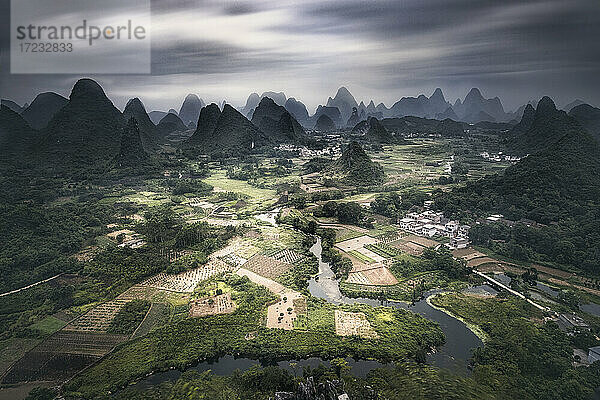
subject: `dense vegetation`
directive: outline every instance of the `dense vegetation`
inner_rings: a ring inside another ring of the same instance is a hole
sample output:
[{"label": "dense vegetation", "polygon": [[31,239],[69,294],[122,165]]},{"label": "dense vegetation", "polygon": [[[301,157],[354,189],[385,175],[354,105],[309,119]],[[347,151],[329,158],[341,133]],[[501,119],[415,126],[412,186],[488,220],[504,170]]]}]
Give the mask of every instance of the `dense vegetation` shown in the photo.
[{"label": "dense vegetation", "polygon": [[111,322],[108,331],[109,333],[124,334],[132,334],[144,318],[150,307],[150,302],[142,300],[134,300],[125,304],[123,308],[117,313]]},{"label": "dense vegetation", "polygon": [[357,378],[349,374],[344,360],[339,360],[329,367],[322,364],[315,368],[303,368],[298,375],[274,366],[261,367],[256,366],[244,371],[236,371],[230,376],[220,376],[207,372],[186,371],[175,381],[152,386],[144,390],[129,388],[118,393],[116,398],[120,400],[163,399],[174,399],[207,400],[211,399],[244,400],[270,400],[275,392],[295,392],[300,383],[307,387],[309,377],[319,391],[319,384],[347,393],[351,399],[370,400],[381,398],[399,400],[425,400],[434,399],[463,400],[474,400],[495,399],[486,387],[479,385],[469,378],[460,377],[434,368],[408,363],[402,363],[390,368],[377,369],[370,372],[367,378]]},{"label": "dense vegetation", "polygon": [[498,213],[513,221],[528,219],[547,226],[534,227],[516,226],[512,228],[488,227],[479,227],[473,230],[473,237],[476,243],[488,245],[492,242],[501,242],[493,247],[502,254],[525,261],[555,261],[597,273],[600,260],[600,226],[597,222],[600,218],[600,145],[584,132],[570,131],[556,143],[540,153],[527,157],[505,171],[503,175],[491,176],[455,189],[450,193],[441,193],[435,198],[436,206],[448,216],[453,216],[472,221],[480,216]]},{"label": "dense vegetation", "polygon": [[[376,310],[366,306],[355,306],[350,309],[363,311],[381,337],[376,341],[352,337],[345,338],[334,335],[333,306],[321,300],[309,299],[309,327],[307,331],[285,331],[265,328],[261,322],[265,315],[265,305],[274,298],[267,290],[252,283],[248,279],[229,275],[223,279],[233,289],[232,298],[239,308],[232,314],[184,320],[157,330],[147,336],[126,344],[68,384],[68,391],[89,397],[122,387],[134,379],[156,370],[164,370],[172,367],[183,368],[201,360],[212,359],[225,354],[236,354],[269,361],[286,358],[297,359],[313,356],[319,356],[326,359],[350,355],[356,358],[375,358],[387,361],[413,356],[424,349],[443,343],[443,334],[435,324],[407,311],[395,309]],[[246,335],[251,332],[256,332],[256,338],[247,341]]]},{"label": "dense vegetation", "polygon": [[334,161],[327,170],[331,174],[335,176],[340,176],[342,184],[346,182],[359,186],[371,186],[383,183],[385,176],[382,166],[375,162],[373,162],[363,149],[357,142],[351,142],[348,147],[343,153],[340,158]]},{"label": "dense vegetation", "polygon": [[481,298],[457,294],[435,296],[432,301],[435,305],[448,309],[451,313],[479,326],[489,337],[485,347],[476,349],[473,360],[473,377],[478,383],[489,386],[497,399],[554,399],[559,400],[588,399],[600,384],[600,362],[588,367],[572,368],[573,353],[569,338],[554,323],[538,324],[532,320],[540,318],[539,312],[527,303],[518,299]]},{"label": "dense vegetation", "polygon": [[102,233],[106,222],[110,220],[110,209],[97,203],[67,203],[63,205],[49,206],[38,205],[34,203],[16,204],[0,203],[0,258],[0,292],[8,291],[44,279],[62,272],[75,271],[79,267],[72,261],[66,258],[79,250],[83,247],[84,242]]}]

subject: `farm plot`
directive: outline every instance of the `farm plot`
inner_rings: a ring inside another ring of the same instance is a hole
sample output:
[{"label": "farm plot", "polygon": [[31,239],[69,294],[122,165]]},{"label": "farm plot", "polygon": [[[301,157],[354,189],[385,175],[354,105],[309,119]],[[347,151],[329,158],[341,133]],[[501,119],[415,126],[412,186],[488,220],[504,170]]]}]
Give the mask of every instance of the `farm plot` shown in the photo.
[{"label": "farm plot", "polygon": [[235,272],[240,276],[245,276],[249,278],[253,282],[257,284],[261,285],[265,287],[272,292],[276,294],[280,294],[286,291],[286,287],[275,281],[271,279],[262,276],[252,271],[248,270],[244,268],[240,268]]},{"label": "farm plot", "polygon": [[399,282],[390,271],[384,265],[378,264],[380,265],[366,266],[362,266],[356,267],[349,273],[347,281],[349,283],[364,285],[388,286],[395,285]]},{"label": "farm plot", "polygon": [[141,285],[174,292],[192,293],[199,283],[219,274],[232,271],[235,268],[220,259],[213,258],[204,266],[178,274],[170,275],[172,274],[161,273],[146,280]]},{"label": "farm plot", "polygon": [[346,282],[359,285],[371,285],[371,283],[361,271],[357,271],[359,272],[352,272],[348,274],[348,279],[347,277]]},{"label": "farm plot", "polygon": [[237,308],[231,297],[231,293],[226,293],[220,295],[201,298],[201,299],[192,300],[190,303],[190,307],[189,311],[190,317],[201,317],[209,315],[228,314],[234,312]]},{"label": "farm plot", "polygon": [[365,276],[373,285],[384,286],[389,286],[397,284],[398,280],[394,276],[384,265],[379,267],[362,271]]},{"label": "farm plot", "polygon": [[416,244],[417,244],[424,247],[434,247],[438,245],[436,241],[419,236],[414,235],[410,235],[402,239]]},{"label": "farm plot", "polygon": [[393,231],[395,232],[390,232],[382,234],[376,237],[378,245],[379,244],[387,244],[403,238],[403,237],[407,236],[407,233],[403,231]]},{"label": "farm plot", "polygon": [[481,265],[488,264],[496,263],[498,265],[499,261],[489,257],[477,257],[479,258],[474,258],[470,260],[467,262],[467,266],[472,267],[477,267]]},{"label": "farm plot", "polygon": [[145,299],[152,295],[152,291],[147,288],[139,286],[134,286],[113,300],[101,304],[91,310],[87,313],[68,324],[64,329],[66,331],[91,332],[105,332],[107,331],[114,316],[123,308],[126,303],[136,299]]},{"label": "farm plot", "polygon": [[270,256],[272,258],[278,261],[280,261],[289,264],[294,264],[304,258],[304,256],[290,249],[283,249]]},{"label": "farm plot", "polygon": [[468,248],[461,249],[457,249],[452,252],[454,257],[461,258],[462,258],[468,261],[474,258],[476,258],[485,256],[486,255],[470,247],[466,247]]},{"label": "farm plot", "polygon": [[142,322],[133,334],[132,339],[144,336],[150,332],[153,328],[164,325],[168,323],[170,318],[170,309],[169,304],[165,303],[152,303],[150,309]]},{"label": "farm plot", "polygon": [[358,250],[369,244],[375,244],[378,240],[366,235],[364,235],[359,237],[343,241],[336,244],[336,247],[345,252],[349,252],[354,250]]},{"label": "farm plot", "polygon": [[411,255],[418,256],[422,255],[425,249],[425,247],[414,242],[408,241],[405,238],[400,240],[389,243],[389,245],[396,249]]},{"label": "farm plot", "polygon": [[256,273],[266,278],[273,279],[279,277],[294,267],[291,264],[277,260],[273,258],[257,254],[249,259],[243,266],[243,268]]},{"label": "farm plot", "polygon": [[[267,320],[266,327],[271,329],[275,328],[287,330],[293,330],[295,326],[295,322],[299,313],[295,305],[296,304],[302,304],[299,301],[302,297],[300,293],[290,290],[280,294],[280,301],[268,307],[267,312]],[[305,311],[306,306],[304,302],[304,307],[300,308]]]},{"label": "farm plot", "polygon": [[339,310],[335,310],[335,326],[336,334],[340,336],[359,336],[365,338],[373,339],[379,336],[371,326],[364,313],[347,312]]},{"label": "farm plot", "polygon": [[90,365],[112,350],[115,346],[127,340],[128,336],[99,333],[87,333],[67,331],[62,330],[55,334],[28,352],[9,369],[3,378],[2,383],[9,384],[31,381],[55,381],[68,379],[82,369]]},{"label": "farm plot", "polygon": [[365,248],[387,259],[393,258],[402,255],[402,251],[390,245],[385,243],[380,242],[375,245],[366,245]]},{"label": "farm plot", "polygon": [[355,251],[370,259],[375,263],[382,263],[386,261],[386,258],[368,249],[363,247]]}]

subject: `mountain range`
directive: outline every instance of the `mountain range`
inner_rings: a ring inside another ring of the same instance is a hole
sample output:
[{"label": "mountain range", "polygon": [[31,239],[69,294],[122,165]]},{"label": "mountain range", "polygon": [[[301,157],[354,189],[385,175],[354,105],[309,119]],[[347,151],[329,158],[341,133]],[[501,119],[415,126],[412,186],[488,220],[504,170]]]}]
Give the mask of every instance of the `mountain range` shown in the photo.
[{"label": "mountain range", "polygon": [[[280,105],[268,96],[263,97],[255,106],[250,120],[232,106],[212,104],[202,107],[195,122],[190,120],[201,101],[197,96],[188,95],[180,112],[168,112],[156,126],[139,98],[130,99],[122,114],[110,101],[101,87],[92,79],[80,79],[74,86],[68,100],[55,93],[42,93],[20,114],[5,105],[1,106],[0,139],[3,143],[14,143],[14,148],[22,148],[26,144],[31,146],[31,153],[38,155],[56,166],[65,165],[91,166],[114,158],[123,146],[122,133],[136,131],[144,152],[153,154],[165,140],[180,140],[181,136],[166,138],[172,132],[186,132],[190,129],[178,115],[188,115],[188,121],[197,127],[181,147],[196,153],[230,157],[248,154],[265,145],[276,145],[280,143],[306,144],[311,139],[295,116],[284,105],[294,109],[305,118],[308,114],[303,104],[291,98]],[[327,106],[320,106],[312,119],[317,115],[314,129],[325,132],[339,129],[344,123],[340,107],[350,114],[347,122],[355,123],[351,132],[367,141],[380,144],[397,143],[407,134],[435,134],[449,137],[462,136],[473,125],[448,118],[441,120],[410,116],[377,119],[368,113],[381,113],[372,101],[362,110],[364,103],[353,106],[356,102],[346,89],[341,88]],[[505,131],[504,142],[510,153],[523,155],[538,153],[557,141],[566,131],[585,130],[596,138],[600,137],[600,110],[586,104],[575,106],[569,114],[558,110],[551,98],[545,97],[523,107],[522,116],[517,124],[481,122],[474,125],[477,129]],[[429,99],[422,96],[396,104],[396,110],[416,104],[427,105],[432,112],[441,110],[448,105],[441,90],[436,90]],[[462,104],[465,110],[473,110],[482,105],[487,112],[495,113],[503,110],[498,100],[486,99],[473,89]],[[135,118],[135,128],[123,129],[128,121]],[[131,139],[126,148],[139,149]],[[283,101],[286,95],[280,94],[279,101]]]},{"label": "mountain range", "polygon": [[523,116],[520,122],[510,131],[506,140],[506,147],[511,154],[523,155],[536,153],[547,148],[552,144],[558,141],[566,132],[582,130],[583,129],[576,119],[571,117],[564,111],[557,109],[553,101],[549,97],[545,96],[539,101],[535,110],[530,104],[525,108]]}]

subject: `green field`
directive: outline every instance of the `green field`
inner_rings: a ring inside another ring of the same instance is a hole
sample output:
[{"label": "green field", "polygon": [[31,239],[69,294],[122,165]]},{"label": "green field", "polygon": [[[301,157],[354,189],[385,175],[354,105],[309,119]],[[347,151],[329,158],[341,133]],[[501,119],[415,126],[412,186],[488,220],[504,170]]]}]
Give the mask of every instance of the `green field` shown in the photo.
[{"label": "green field", "polygon": [[273,200],[276,196],[275,190],[258,188],[251,185],[245,181],[235,180],[226,177],[226,170],[219,170],[212,173],[210,177],[204,179],[204,182],[210,184],[217,190],[238,193],[249,197],[254,203],[264,203]]}]

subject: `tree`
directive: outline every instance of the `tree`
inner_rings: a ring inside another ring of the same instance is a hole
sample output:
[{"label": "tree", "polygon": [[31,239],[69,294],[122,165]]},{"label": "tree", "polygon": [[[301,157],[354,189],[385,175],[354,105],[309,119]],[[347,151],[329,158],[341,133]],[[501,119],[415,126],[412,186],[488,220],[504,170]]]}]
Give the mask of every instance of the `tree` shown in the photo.
[{"label": "tree", "polygon": [[581,298],[578,293],[577,293],[571,289],[565,289],[567,290],[562,290],[559,294],[558,299],[563,303],[571,308],[575,310],[579,310],[579,305],[581,301]]},{"label": "tree", "polygon": [[351,369],[346,360],[342,358],[335,358],[330,362],[337,376],[341,379],[342,375],[350,371]]}]

